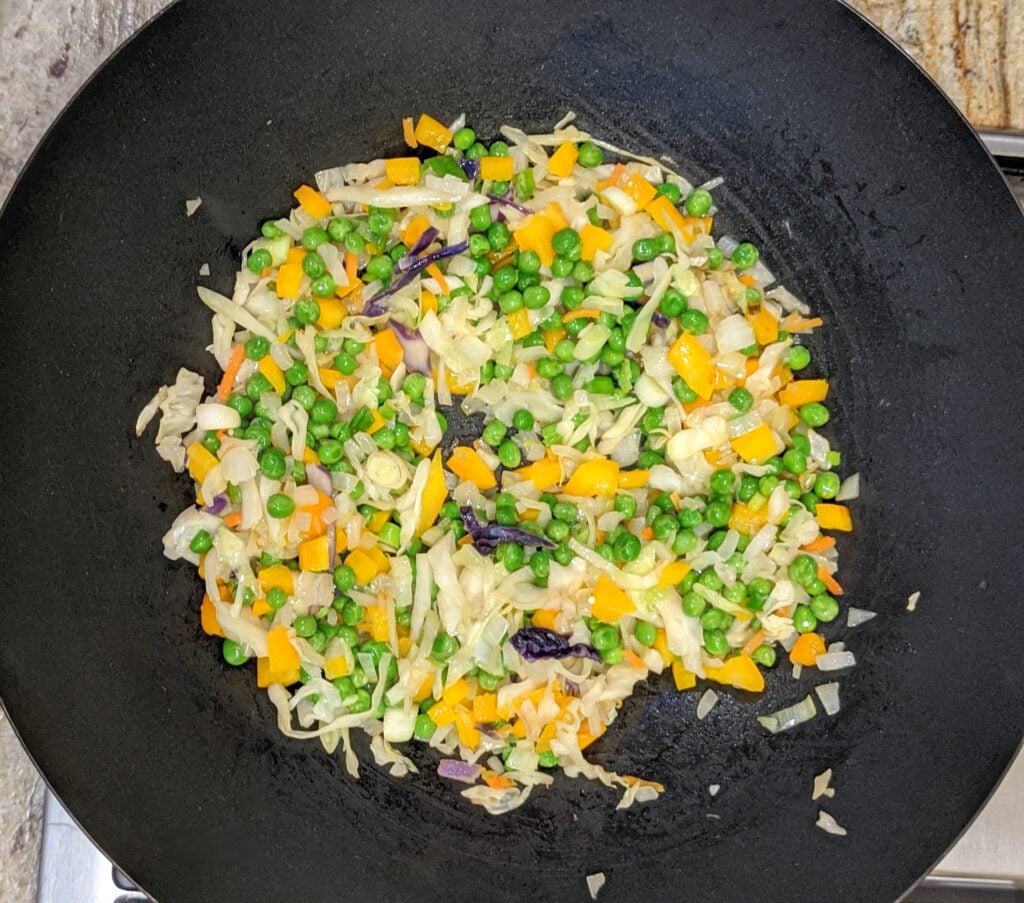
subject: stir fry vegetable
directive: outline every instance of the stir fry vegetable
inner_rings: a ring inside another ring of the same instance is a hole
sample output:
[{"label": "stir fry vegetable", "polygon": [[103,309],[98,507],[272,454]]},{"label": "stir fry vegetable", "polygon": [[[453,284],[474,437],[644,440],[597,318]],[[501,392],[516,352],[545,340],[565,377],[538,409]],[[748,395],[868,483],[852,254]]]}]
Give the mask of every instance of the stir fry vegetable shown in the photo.
[{"label": "stir fry vegetable", "polygon": [[[517,806],[557,768],[623,788],[625,805],[657,797],[662,785],[609,771],[589,761],[583,752],[606,731],[639,680],[670,671],[677,689],[705,694],[709,682],[759,694],[783,644],[791,662],[810,667],[828,648],[821,632],[840,612],[834,532],[853,528],[835,470],[841,460],[818,429],[829,422],[828,381],[804,374],[814,363],[799,337],[821,323],[771,277],[753,243],[715,240],[713,195],[653,160],[616,150],[569,125],[532,137],[511,126],[487,146],[461,118],[449,127],[426,115],[403,125],[408,155],[329,169],[295,191],[296,208],[266,223],[246,250],[231,298],[200,288],[200,298],[214,312],[212,349],[224,376],[204,401],[202,380],[185,370],[140,416],[139,431],[162,410],[158,451],[195,481],[196,504],[180,514],[163,540],[166,555],[195,564],[206,588],[199,620],[205,633],[218,637],[228,666],[254,663],[287,735],[344,747],[350,772],[359,773],[349,739],[352,727],[371,734],[374,758],[400,776],[416,768],[393,744],[423,742],[445,755],[440,773],[474,785],[462,794],[496,814]],[[442,449],[449,404],[483,417],[480,437],[453,449]]]}]

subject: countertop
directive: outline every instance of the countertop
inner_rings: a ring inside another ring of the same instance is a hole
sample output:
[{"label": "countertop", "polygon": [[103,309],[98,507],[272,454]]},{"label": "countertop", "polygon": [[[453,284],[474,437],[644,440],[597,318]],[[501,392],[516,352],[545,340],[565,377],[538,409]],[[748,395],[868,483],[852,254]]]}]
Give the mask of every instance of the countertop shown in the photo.
[{"label": "countertop", "polygon": [[[50,123],[81,84],[115,48],[170,0],[0,0],[0,149],[0,201],[7,195],[16,175]],[[1024,0],[852,0],[857,7],[914,57],[937,81],[977,127],[1024,129]],[[41,782],[0,713],[0,903],[27,903],[34,900],[43,796]],[[1019,766],[1016,779],[1007,783],[979,821],[1003,813],[1005,819],[1024,807],[1024,777]],[[973,830],[946,860],[956,872],[972,843]],[[994,863],[1005,857],[997,848],[988,852]]]}]

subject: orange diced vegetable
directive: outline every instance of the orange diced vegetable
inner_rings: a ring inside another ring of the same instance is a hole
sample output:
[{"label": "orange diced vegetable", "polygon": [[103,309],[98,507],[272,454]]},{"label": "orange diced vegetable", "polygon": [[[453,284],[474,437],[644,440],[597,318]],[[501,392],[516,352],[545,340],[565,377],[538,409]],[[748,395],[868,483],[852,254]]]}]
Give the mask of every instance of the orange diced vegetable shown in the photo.
[{"label": "orange diced vegetable", "polygon": [[484,156],[480,161],[479,177],[484,180],[493,181],[510,181],[514,174],[514,159],[510,156]]},{"label": "orange diced vegetable", "polygon": [[811,552],[818,552],[826,550],[835,546],[836,542],[834,537],[820,535],[814,540],[801,547],[802,551]]},{"label": "orange diced vegetable", "polygon": [[672,346],[667,357],[677,372],[700,397],[706,400],[710,399],[715,387],[715,369],[713,360],[710,354],[697,338],[688,332],[683,332]]},{"label": "orange diced vegetable", "polygon": [[561,327],[543,330],[545,347],[549,354],[553,354],[556,344],[567,336],[567,331]]},{"label": "orange diced vegetable", "polygon": [[321,381],[329,391],[333,391],[338,384],[347,378],[338,370],[320,367],[318,371]]},{"label": "orange diced vegetable", "polygon": [[825,322],[819,317],[805,319],[796,313],[788,315],[782,322],[781,327],[791,333],[798,333],[809,332],[821,325]]},{"label": "orange diced vegetable", "polygon": [[562,471],[561,464],[558,459],[550,456],[520,468],[514,472],[521,477],[532,481],[537,489],[543,491],[561,482],[562,478]]},{"label": "orange diced vegetable", "polygon": [[618,187],[632,199],[639,210],[643,210],[656,196],[656,189],[648,180],[638,173],[627,170],[623,173],[618,182]]},{"label": "orange diced vegetable", "polygon": [[258,371],[270,382],[276,393],[280,394],[284,392],[286,388],[286,383],[283,371],[270,354],[266,354],[258,363]]},{"label": "orange diced vegetable", "polygon": [[741,502],[734,502],[728,525],[732,529],[749,536],[757,532],[766,522],[766,512],[762,509],[754,509]]},{"label": "orange diced vegetable", "polygon": [[454,449],[447,463],[448,469],[461,479],[474,483],[482,492],[495,487],[497,483],[493,471],[483,460],[475,449],[467,446],[461,446]]},{"label": "orange diced vegetable", "polygon": [[472,699],[472,706],[473,716],[477,723],[486,724],[491,723],[497,720],[497,695],[494,693],[479,693]]},{"label": "orange diced vegetable", "polygon": [[415,136],[415,132],[414,123],[412,117],[403,117],[402,122],[403,138],[408,147],[415,149],[419,146]]},{"label": "orange diced vegetable", "polygon": [[673,679],[677,690],[681,691],[691,689],[696,686],[697,679],[696,674],[686,669],[682,662],[677,660],[673,662],[671,667]]},{"label": "orange diced vegetable", "polygon": [[514,782],[503,774],[488,774],[484,776],[485,783],[492,789],[507,789],[515,786]]},{"label": "orange diced vegetable", "polygon": [[201,625],[204,632],[209,635],[223,637],[224,633],[216,615],[216,610],[213,602],[207,594],[204,594],[201,606]]},{"label": "orange diced vegetable", "polygon": [[815,512],[819,525],[823,529],[828,529],[846,532],[852,531],[852,522],[849,509],[843,504],[820,503],[815,507]]},{"label": "orange diced vegetable", "polygon": [[294,192],[294,196],[304,211],[316,219],[321,219],[332,214],[333,210],[329,201],[315,189],[308,185],[302,185]]},{"label": "orange diced vegetable", "polygon": [[682,581],[692,569],[691,565],[685,561],[677,560],[664,566],[659,575],[658,584],[658,588],[666,588],[674,586]]},{"label": "orange diced vegetable", "polygon": [[276,565],[259,570],[257,577],[264,595],[271,589],[280,588],[288,595],[294,594],[294,572],[284,565]]},{"label": "orange diced vegetable", "polygon": [[614,461],[607,458],[595,458],[583,462],[578,467],[564,487],[564,492],[569,495],[582,496],[613,496],[618,489],[619,471],[619,465]]},{"label": "orange diced vegetable", "polygon": [[298,246],[294,246],[288,250],[285,263],[290,264],[300,265],[309,252],[305,248]]},{"label": "orange diced vegetable", "polygon": [[441,701],[445,704],[450,706],[454,706],[460,703],[468,697],[470,689],[468,682],[464,678],[460,678],[445,689],[442,693]]},{"label": "orange diced vegetable", "polygon": [[764,677],[754,661],[748,656],[738,655],[726,660],[721,668],[706,668],[706,676],[709,680],[753,692],[763,692],[765,685]]},{"label": "orange diced vegetable", "polygon": [[420,296],[419,309],[421,319],[428,312],[432,311],[436,313],[438,309],[438,300],[436,295],[427,289],[421,288]]},{"label": "orange diced vegetable", "polygon": [[298,549],[299,566],[302,571],[323,572],[331,569],[332,562],[329,557],[329,536],[325,534],[315,538],[307,540],[299,544]]},{"label": "orange diced vegetable", "polygon": [[211,469],[219,464],[217,457],[198,441],[188,446],[186,453],[189,473],[196,482],[202,483]]},{"label": "orange diced vegetable", "polygon": [[374,343],[376,347],[378,357],[382,370],[388,375],[402,362],[404,355],[403,349],[397,337],[392,329],[386,328],[374,333]]},{"label": "orange diced vegetable", "polygon": [[426,272],[438,283],[441,292],[446,295],[450,293],[450,289],[449,284],[437,263],[432,263],[426,268]]},{"label": "orange diced vegetable", "polygon": [[731,440],[730,444],[734,451],[746,462],[760,464],[775,454],[779,449],[779,443],[774,433],[767,424],[763,423],[757,427]]},{"label": "orange diced vegetable", "polygon": [[346,252],[344,262],[345,272],[350,286],[354,285],[357,281],[357,258],[355,254],[350,252]]},{"label": "orange diced vegetable", "polygon": [[430,221],[426,215],[418,214],[412,218],[406,227],[401,236],[403,243],[412,248],[430,225]]},{"label": "orange diced vegetable", "polygon": [[785,404],[794,409],[813,402],[821,402],[826,398],[829,386],[828,381],[823,379],[811,379],[807,380],[795,380],[786,385],[779,393],[778,399],[780,404]]},{"label": "orange diced vegetable", "polygon": [[326,679],[331,680],[341,677],[347,676],[349,672],[349,667],[347,659],[343,656],[339,655],[326,659],[324,665],[324,675]]},{"label": "orange diced vegetable", "polygon": [[455,710],[456,714],[455,722],[460,743],[474,750],[479,744],[481,740],[481,733],[473,724],[472,718],[469,713],[465,708],[460,706]]},{"label": "orange diced vegetable", "polygon": [[631,489],[640,488],[648,484],[650,476],[650,471],[646,469],[635,469],[627,471],[620,471],[618,479],[618,489]]},{"label": "orange diced vegetable", "polygon": [[764,630],[758,630],[744,645],[741,650],[741,655],[749,655],[763,643],[765,636]]},{"label": "orange diced vegetable", "polygon": [[428,477],[423,490],[420,518],[415,533],[417,537],[433,525],[447,496],[447,488],[445,482],[440,450],[434,454],[429,467]]},{"label": "orange diced vegetable", "polygon": [[358,585],[367,585],[378,575],[379,571],[377,564],[363,548],[357,548],[348,553],[344,563],[355,572]]},{"label": "orange diced vegetable", "polygon": [[512,336],[515,341],[520,340],[534,331],[530,321],[528,310],[523,306],[513,313],[506,316],[506,321],[511,331]]},{"label": "orange diced vegetable", "polygon": [[598,319],[601,313],[597,310],[592,308],[581,308],[568,312],[562,316],[562,323],[570,322],[575,319]]},{"label": "orange diced vegetable", "polygon": [[303,276],[303,272],[299,264],[286,263],[279,268],[276,280],[276,293],[279,298],[296,298],[299,293]]},{"label": "orange diced vegetable", "polygon": [[823,564],[819,563],[817,570],[818,577],[826,586],[828,590],[832,595],[836,596],[845,594],[843,588],[830,572],[825,568]]},{"label": "orange diced vegetable", "polygon": [[423,681],[413,698],[413,701],[418,703],[430,697],[431,696],[434,679],[433,675],[430,675]]},{"label": "orange diced vegetable", "polygon": [[647,204],[646,211],[657,224],[666,231],[671,231],[674,227],[681,233],[688,230],[684,218],[666,195],[658,195]]},{"label": "orange diced vegetable", "polygon": [[244,360],[244,347],[241,345],[236,345],[233,349],[223,375],[218,385],[217,394],[222,401],[227,399],[229,396],[238,372]]},{"label": "orange diced vegetable", "polygon": [[284,672],[298,669],[300,665],[299,653],[292,643],[288,628],[284,627],[271,628],[267,635],[268,658],[271,671],[276,672]]},{"label": "orange diced vegetable", "polygon": [[817,657],[826,652],[826,644],[822,636],[813,632],[809,632],[800,635],[789,652],[789,658],[792,663],[807,667],[811,667],[815,665]]},{"label": "orange diced vegetable", "polygon": [[620,588],[613,583],[606,575],[601,575],[594,590],[594,601],[591,611],[592,616],[604,622],[614,622],[627,615],[635,613],[636,608],[631,598]]},{"label": "orange diced vegetable", "polygon": [[269,659],[261,656],[257,661],[257,685],[261,688],[266,688],[275,683],[287,686],[300,682],[301,677],[298,667],[285,671],[274,671],[270,668]]},{"label": "orange diced vegetable", "polygon": [[513,236],[521,251],[532,250],[536,252],[545,266],[550,266],[555,256],[551,241],[557,229],[549,217],[539,213],[525,218],[514,231]]},{"label": "orange diced vegetable", "polygon": [[579,151],[574,143],[568,141],[561,144],[548,161],[548,171],[551,176],[560,179],[568,177],[576,163]]},{"label": "orange diced vegetable", "polygon": [[452,132],[444,125],[427,114],[422,114],[417,122],[414,132],[415,139],[418,143],[427,146],[442,155],[452,140]]},{"label": "orange diced vegetable", "polygon": [[346,310],[343,304],[338,300],[331,298],[319,298],[317,301],[320,311],[320,315],[317,321],[317,326],[323,329],[335,329],[339,327],[343,321],[346,315]]},{"label": "orange diced vegetable", "polygon": [[273,612],[273,610],[268,601],[265,598],[261,597],[255,600],[251,607],[252,614],[257,617],[262,617]]},{"label": "orange diced vegetable", "polygon": [[386,642],[389,637],[389,631],[387,611],[385,607],[381,606],[367,606],[363,623],[365,629],[371,636],[373,640],[380,642]]},{"label": "orange diced vegetable", "polygon": [[386,426],[387,422],[377,409],[372,411],[372,421],[366,432],[371,435],[375,433]]},{"label": "orange diced vegetable", "polygon": [[581,751],[586,748],[602,736],[606,729],[605,725],[601,725],[596,733],[591,733],[587,721],[584,721],[577,733],[578,745]]},{"label": "orange diced vegetable", "polygon": [[611,232],[588,222],[579,231],[581,242],[581,259],[589,261],[593,260],[598,251],[608,252],[613,244],[613,236]]},{"label": "orange diced vegetable", "polygon": [[378,533],[389,520],[391,515],[391,510],[383,509],[375,512],[369,519],[367,525],[367,529],[371,532]]},{"label": "orange diced vegetable", "polygon": [[658,628],[655,641],[653,648],[657,651],[662,660],[664,665],[667,666],[671,663],[674,657],[668,646],[666,632],[664,628]]},{"label": "orange diced vegetable", "polygon": [[396,157],[385,159],[385,171],[388,179],[395,185],[415,185],[419,182],[420,174],[420,160],[416,157]]},{"label": "orange diced vegetable", "polygon": [[539,627],[550,630],[554,630],[557,614],[556,610],[550,609],[539,609],[533,612],[532,621],[533,626]]},{"label": "orange diced vegetable", "polygon": [[778,337],[778,322],[769,309],[762,305],[757,314],[751,318],[751,323],[757,342],[761,345],[767,345],[776,341]]}]

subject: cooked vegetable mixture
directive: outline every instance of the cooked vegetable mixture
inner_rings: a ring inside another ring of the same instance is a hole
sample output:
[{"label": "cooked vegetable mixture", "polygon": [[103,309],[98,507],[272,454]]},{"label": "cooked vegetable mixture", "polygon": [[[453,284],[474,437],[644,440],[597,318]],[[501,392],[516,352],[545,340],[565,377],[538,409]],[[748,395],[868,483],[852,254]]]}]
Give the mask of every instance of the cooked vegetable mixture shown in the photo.
[{"label": "cooked vegetable mixture", "polygon": [[[841,458],[819,431],[829,420],[827,380],[807,376],[812,356],[800,339],[822,322],[771,277],[753,243],[712,238],[715,183],[696,188],[662,162],[616,149],[563,121],[551,134],[529,135],[509,125],[488,145],[461,118],[449,127],[427,115],[402,123],[409,156],[341,166],[294,191],[298,205],[247,247],[231,299],[201,287],[198,295],[214,313],[212,352],[224,375],[206,398],[202,377],[184,370],[145,407],[138,432],[161,410],[158,452],[195,481],[196,504],[181,512],[164,538],[165,555],[195,564],[206,589],[198,619],[232,667],[254,660],[258,685],[267,688],[284,734],[343,747],[350,772],[359,774],[349,735],[355,727],[370,735],[374,759],[398,776],[417,769],[397,747],[415,740],[442,753],[439,774],[470,785],[461,794],[495,814],[515,808],[557,768],[624,788],[622,805],[652,799],[664,788],[654,781],[609,772],[585,757],[640,680],[669,671],[677,690],[703,693],[709,681],[758,694],[783,651],[800,667],[853,660],[839,643],[829,648],[820,631],[840,614],[834,531],[850,531],[849,489],[834,472]],[[454,405],[481,422],[479,437],[451,447],[445,412]],[[783,730],[817,711],[810,698],[762,723]]]}]

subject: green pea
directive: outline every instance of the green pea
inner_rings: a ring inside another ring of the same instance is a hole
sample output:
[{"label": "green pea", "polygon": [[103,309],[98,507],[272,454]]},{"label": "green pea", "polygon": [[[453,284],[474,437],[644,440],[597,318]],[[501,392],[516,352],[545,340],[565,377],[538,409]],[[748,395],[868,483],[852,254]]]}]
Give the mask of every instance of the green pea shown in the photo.
[{"label": "green pea", "polygon": [[346,593],[355,587],[357,583],[357,578],[354,570],[350,566],[342,564],[334,568],[332,575],[335,588],[342,593]]},{"label": "green pea", "polygon": [[627,532],[619,537],[614,544],[614,548],[616,557],[624,561],[632,561],[638,559],[641,549],[641,543],[639,538],[633,534]]},{"label": "green pea", "polygon": [[353,231],[355,225],[352,221],[342,218],[334,218],[329,221],[327,229],[330,239],[336,242],[342,242],[349,233]]},{"label": "green pea", "polygon": [[493,420],[486,424],[482,432],[481,437],[485,443],[493,447],[497,447],[505,438],[507,434],[507,427],[501,422],[497,420]]},{"label": "green pea", "polygon": [[620,639],[618,629],[611,625],[603,624],[594,629],[591,635],[591,643],[595,649],[600,652],[620,645]]},{"label": "green pea", "polygon": [[458,642],[455,638],[444,632],[440,632],[436,637],[431,648],[431,658],[438,662],[442,663],[454,655],[458,648]]},{"label": "green pea", "polygon": [[332,423],[337,415],[337,404],[328,398],[318,398],[310,410],[310,418],[314,423],[327,424]]},{"label": "green pea", "polygon": [[665,182],[657,187],[656,194],[667,197],[673,206],[678,205],[681,199],[681,190],[676,184],[669,182]]},{"label": "green pea", "polygon": [[425,713],[421,713],[417,717],[414,723],[414,736],[421,741],[429,741],[437,729],[433,720]]},{"label": "green pea", "polygon": [[189,544],[190,550],[197,554],[202,554],[210,550],[213,545],[213,541],[208,531],[200,529],[193,536]]},{"label": "green pea", "polygon": [[522,294],[523,305],[530,310],[538,310],[544,307],[550,300],[550,290],[543,286],[539,285],[533,285],[527,287]]},{"label": "green pea", "polygon": [[478,160],[487,155],[487,148],[481,143],[477,141],[465,152],[465,156],[469,159]]},{"label": "green pea", "polygon": [[710,525],[717,527],[723,527],[727,525],[731,516],[731,507],[728,502],[720,501],[714,501],[709,503],[705,511],[705,518]]},{"label": "green pea", "polygon": [[[452,138],[452,142],[456,149],[465,152],[476,142],[476,135],[473,129],[466,127],[462,127],[456,131]],[[433,733],[433,727],[430,732]]]},{"label": "green pea", "polygon": [[773,646],[762,644],[754,649],[751,656],[756,663],[765,667],[772,667],[776,663],[777,655]]},{"label": "green pea", "polygon": [[828,623],[836,619],[839,613],[839,604],[832,596],[826,593],[821,593],[812,597],[809,604],[814,616],[820,621]]},{"label": "green pea", "polygon": [[691,216],[700,217],[707,215],[711,208],[712,204],[712,196],[706,189],[696,188],[687,197],[685,203],[686,212]]},{"label": "green pea", "polygon": [[268,448],[260,455],[259,462],[261,471],[268,479],[279,480],[285,475],[286,469],[285,455],[282,451],[276,448]]},{"label": "green pea", "polygon": [[804,604],[799,604],[794,610],[792,618],[795,630],[800,633],[808,633],[814,631],[817,626],[817,619],[811,607]]},{"label": "green pea", "polygon": [[264,248],[256,248],[250,254],[246,262],[247,267],[254,275],[260,275],[265,269],[271,267],[273,262],[270,252]]},{"label": "green pea", "polygon": [[247,359],[259,361],[268,354],[270,349],[270,344],[269,340],[262,336],[254,336],[245,343],[244,350]]},{"label": "green pea", "polygon": [[312,299],[304,299],[297,302],[294,308],[294,315],[297,321],[303,325],[309,325],[314,323],[320,318],[320,308],[318,303]]},{"label": "green pea", "polygon": [[512,424],[514,428],[520,431],[529,431],[533,429],[535,424],[535,419],[533,413],[526,409],[520,409],[514,413],[512,420]]},{"label": "green pea", "polygon": [[[511,236],[508,228],[506,224],[502,222],[497,222],[490,225],[487,230],[487,237],[493,251],[501,251],[508,245]],[[513,274],[516,271],[512,270]]]},{"label": "green pea", "polygon": [[680,292],[675,289],[668,289],[663,295],[659,304],[659,309],[665,316],[672,317],[680,316],[687,308],[687,303],[684,296]]},{"label": "green pea", "polygon": [[551,269],[552,275],[556,278],[566,278],[570,276],[575,262],[563,256],[556,256],[551,265]]},{"label": "green pea", "polygon": [[552,247],[556,254],[562,256],[568,256],[580,248],[581,242],[580,236],[575,230],[570,227],[566,227],[557,231],[552,239]]},{"label": "green pea", "polygon": [[729,402],[737,411],[744,412],[749,411],[753,404],[754,398],[747,388],[739,387],[732,390],[728,397]]},{"label": "green pea", "polygon": [[391,278],[394,266],[394,261],[389,257],[385,255],[378,255],[371,258],[367,263],[365,269],[366,275],[371,279],[386,282]]},{"label": "green pea", "polygon": [[707,316],[702,312],[693,308],[688,308],[679,315],[679,321],[682,328],[687,331],[695,335],[700,335],[706,332],[709,327],[709,321]]},{"label": "green pea", "polygon": [[648,647],[653,646],[657,638],[657,629],[655,625],[650,622],[642,620],[638,620],[634,627],[634,635],[637,641],[642,645]]},{"label": "green pea", "polygon": [[245,664],[249,659],[243,646],[229,639],[225,639],[222,644],[222,655],[225,661],[230,665],[237,667]]},{"label": "green pea", "polygon": [[335,281],[331,275],[325,274],[312,281],[310,291],[315,296],[325,298],[329,298],[335,294],[337,286]]},{"label": "green pea", "polygon": [[758,249],[752,244],[747,241],[738,245],[732,252],[731,258],[737,269],[742,270],[748,269],[756,264],[759,256]]},{"label": "green pea", "polygon": [[571,377],[563,373],[550,378],[550,390],[555,399],[561,401],[565,401],[572,397],[574,391]]},{"label": "green pea", "polygon": [[296,617],[292,626],[297,636],[301,638],[307,638],[312,636],[317,628],[317,623],[314,617],[307,615]]},{"label": "green pea", "polygon": [[718,247],[714,247],[707,250],[707,260],[706,265],[709,270],[715,270],[719,268],[724,261],[724,254]]},{"label": "green pea", "polygon": [[658,245],[656,240],[652,238],[642,238],[636,240],[632,246],[632,255],[634,260],[643,262],[651,260],[658,255]]},{"label": "green pea", "polygon": [[366,689],[360,688],[355,691],[355,699],[347,702],[346,707],[349,714],[357,714],[369,711],[372,703],[372,699],[370,694]]},{"label": "green pea", "polygon": [[705,630],[714,630],[721,629],[725,623],[726,617],[725,613],[717,609],[712,608],[705,611],[700,617],[701,627]]},{"label": "green pea", "polygon": [[584,168],[592,168],[603,164],[603,150],[597,145],[590,141],[585,141],[579,146],[578,150],[577,163]]},{"label": "green pea", "polygon": [[698,541],[696,535],[692,530],[684,529],[680,529],[676,534],[671,544],[672,551],[675,555],[680,556],[684,555],[696,548]]},{"label": "green pea", "polygon": [[805,346],[799,345],[793,345],[788,349],[785,361],[787,366],[794,371],[800,371],[806,368],[811,362],[811,353]]},{"label": "green pea", "polygon": [[796,448],[790,448],[782,456],[783,463],[786,471],[794,474],[799,475],[805,472],[807,468],[807,460],[805,454]]},{"label": "green pea", "polygon": [[799,410],[800,419],[809,426],[816,428],[824,425],[830,420],[830,415],[826,406],[818,402],[812,402],[802,406]]},{"label": "green pea", "polygon": [[838,475],[829,471],[818,473],[813,486],[814,494],[823,499],[830,499],[835,498],[841,486],[841,481]]},{"label": "green pea", "polygon": [[800,554],[795,557],[788,567],[788,574],[791,580],[802,586],[805,586],[817,577],[817,565],[814,559],[810,556],[806,554]]},{"label": "green pea", "polygon": [[571,548],[563,543],[558,545],[555,549],[551,551],[551,555],[557,563],[563,566],[569,565],[572,561],[575,555]]},{"label": "green pea", "polygon": [[581,260],[575,263],[571,272],[572,278],[582,283],[590,282],[595,277],[595,271],[593,266],[590,262]]},{"label": "green pea", "polygon": [[266,238],[270,239],[282,237],[285,234],[275,221],[268,220],[262,223],[261,228],[261,234]]},{"label": "green pea", "polygon": [[286,383],[294,387],[307,383],[309,374],[307,365],[301,361],[296,361],[284,371]]},{"label": "green pea", "polygon": [[605,650],[600,653],[605,664],[612,665],[620,663],[624,657],[623,650],[620,646],[617,645]]},{"label": "green pea", "polygon": [[469,216],[470,227],[477,232],[486,232],[492,221],[490,206],[489,204],[482,204],[471,209]]},{"label": "green pea", "polygon": [[295,511],[295,502],[291,497],[282,493],[274,493],[267,499],[267,511],[270,516],[276,519],[281,519],[289,517]]},{"label": "green pea", "polygon": [[397,443],[397,437],[393,428],[389,427],[385,427],[376,431],[373,435],[374,441],[378,447],[383,450],[390,450],[394,448]]},{"label": "green pea", "polygon": [[703,642],[706,649],[710,655],[719,656],[726,654],[729,649],[729,645],[724,633],[721,629],[712,629],[703,631]]},{"label": "green pea", "polygon": [[522,458],[522,454],[518,445],[510,439],[507,439],[498,446],[497,452],[499,460],[503,467],[508,468],[515,468],[520,465]]},{"label": "green pea", "polygon": [[308,251],[314,251],[322,244],[330,240],[330,236],[327,231],[319,227],[311,227],[304,230],[301,240],[302,246]]},{"label": "green pea", "polygon": [[807,436],[799,433],[792,433],[791,438],[793,446],[805,455],[810,455],[810,442]]}]

